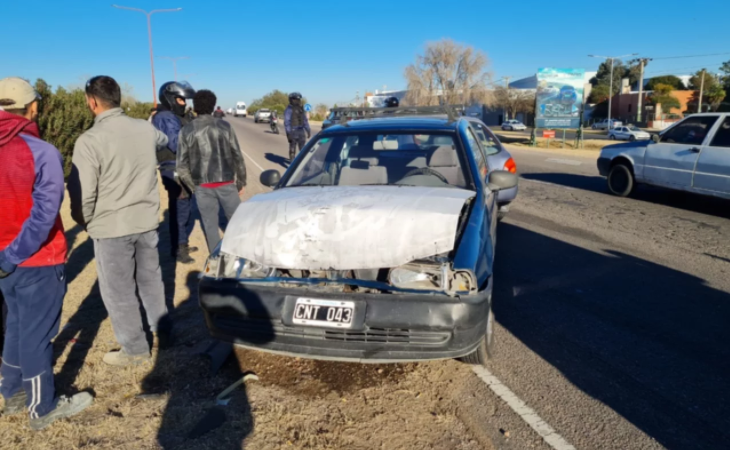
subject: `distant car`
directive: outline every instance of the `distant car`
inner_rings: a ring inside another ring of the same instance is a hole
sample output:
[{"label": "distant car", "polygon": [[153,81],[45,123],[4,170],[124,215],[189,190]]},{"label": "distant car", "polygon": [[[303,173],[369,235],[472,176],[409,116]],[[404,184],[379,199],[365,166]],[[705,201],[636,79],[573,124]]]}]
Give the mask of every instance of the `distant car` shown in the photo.
[{"label": "distant car", "polygon": [[517,120],[508,120],[504,122],[503,122],[501,126],[502,130],[509,131],[523,131],[527,129],[527,127],[521,122]]},{"label": "distant car", "polygon": [[[497,170],[504,170],[514,174],[517,171],[516,164],[508,150],[503,146],[499,140],[485,124],[479,119],[475,117],[469,117],[468,120],[471,124],[480,142],[486,158],[489,172]],[[506,215],[509,210],[509,204],[516,199],[518,191],[518,185],[510,189],[504,189],[499,191],[497,201],[499,209],[497,217],[501,220]]]},{"label": "distant car", "polygon": [[630,141],[643,140],[651,139],[651,135],[647,132],[644,131],[633,125],[627,126],[620,126],[612,129],[608,131],[608,138],[612,140],[626,140]]},{"label": "distant car", "polygon": [[246,102],[238,102],[235,109],[234,113],[234,117],[238,117],[241,116],[245,118],[246,116],[247,118],[247,107],[245,103]]},{"label": "distant car", "polygon": [[597,162],[599,173],[607,178],[608,192],[623,197],[631,195],[637,184],[645,184],[730,199],[730,114],[716,113],[690,115],[657,135],[652,136],[651,140],[611,145],[603,148]]},{"label": "distant car", "polygon": [[226,111],[228,115],[233,115],[234,113],[234,108],[230,108]]},{"label": "distant car", "polygon": [[269,122],[271,118],[271,110],[266,108],[262,108],[257,111],[256,112],[254,116],[255,122],[256,123],[262,122],[265,121]]},{"label": "distant car", "polygon": [[611,118],[610,125],[608,118],[600,121],[593,124],[591,129],[598,130],[605,130],[623,126],[622,122]]}]

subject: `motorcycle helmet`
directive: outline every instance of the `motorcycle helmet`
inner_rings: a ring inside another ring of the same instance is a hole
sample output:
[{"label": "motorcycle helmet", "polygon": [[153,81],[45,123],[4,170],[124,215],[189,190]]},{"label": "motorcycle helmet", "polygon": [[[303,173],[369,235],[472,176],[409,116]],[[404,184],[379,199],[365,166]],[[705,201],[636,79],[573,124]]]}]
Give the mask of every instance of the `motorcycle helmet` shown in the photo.
[{"label": "motorcycle helmet", "polygon": [[293,92],[289,94],[289,101],[291,105],[296,105],[296,106],[300,105],[302,99],[302,95],[298,92]]},{"label": "motorcycle helmet", "polygon": [[184,81],[174,81],[165,83],[160,87],[159,94],[159,100],[162,105],[170,110],[175,114],[182,117],[185,113],[186,105],[179,105],[176,100],[177,98],[188,99],[192,99],[195,94],[195,91],[190,84]]},{"label": "motorcycle helmet", "polygon": [[387,97],[384,102],[384,106],[390,108],[399,106],[399,100],[395,97]]}]

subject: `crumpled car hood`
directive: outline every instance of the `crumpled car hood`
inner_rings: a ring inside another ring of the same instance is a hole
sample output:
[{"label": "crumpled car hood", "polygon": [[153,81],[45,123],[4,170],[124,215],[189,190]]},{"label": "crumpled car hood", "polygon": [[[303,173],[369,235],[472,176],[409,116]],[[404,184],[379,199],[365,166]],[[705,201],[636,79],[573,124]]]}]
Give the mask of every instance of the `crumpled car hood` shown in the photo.
[{"label": "crumpled car hood", "polygon": [[225,253],[244,258],[272,267],[283,269],[322,270],[347,270],[395,267],[418,259],[450,251],[454,248],[459,216],[465,201],[476,194],[472,191],[450,188],[378,186],[326,186],[285,188],[256,196],[239,206],[227,227],[221,250]]}]

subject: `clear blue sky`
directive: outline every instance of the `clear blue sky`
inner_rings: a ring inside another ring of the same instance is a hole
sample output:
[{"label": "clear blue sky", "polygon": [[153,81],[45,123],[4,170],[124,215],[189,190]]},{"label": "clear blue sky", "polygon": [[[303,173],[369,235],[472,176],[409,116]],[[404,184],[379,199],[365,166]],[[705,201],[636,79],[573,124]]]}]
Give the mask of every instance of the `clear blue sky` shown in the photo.
[{"label": "clear blue sky", "polygon": [[[120,5],[148,9],[183,7],[181,12],[154,15],[152,19],[155,56],[190,56],[178,63],[178,73],[196,75],[188,79],[195,88],[209,88],[218,94],[220,104],[229,108],[236,100],[250,101],[275,88],[285,91],[299,90],[313,103],[340,103],[354,99],[356,91],[404,88],[403,69],[428,41],[448,37],[482,50],[488,54],[495,77],[510,76],[514,79],[534,74],[539,67],[576,67],[594,71],[600,61],[588,58],[586,54],[617,55],[636,53],[648,57],[679,56],[730,52],[730,39],[727,33],[730,0],[703,0],[694,4],[685,0],[665,0],[651,5],[590,2],[572,0],[534,1],[434,1],[374,0],[359,2],[338,0],[262,2],[258,1],[118,0]],[[112,0],[46,0],[27,2],[4,0],[0,2],[3,42],[0,48],[0,78],[13,75],[33,79],[41,77],[54,86],[80,85],[88,77],[104,73],[134,87],[136,98],[151,101],[150,67],[145,16],[137,13],[111,8]],[[730,58],[730,54],[698,58],[654,60],[647,68],[647,74],[690,73],[704,66],[711,70]],[[157,83],[173,79],[172,62],[157,58],[155,64]]]}]

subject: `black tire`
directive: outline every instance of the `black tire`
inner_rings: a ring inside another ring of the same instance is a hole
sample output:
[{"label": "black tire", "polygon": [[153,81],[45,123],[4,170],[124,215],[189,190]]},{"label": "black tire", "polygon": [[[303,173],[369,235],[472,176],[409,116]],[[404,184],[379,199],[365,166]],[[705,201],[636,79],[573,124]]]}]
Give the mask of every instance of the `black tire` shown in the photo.
[{"label": "black tire", "polygon": [[609,140],[616,140],[616,139],[615,135],[609,135]]},{"label": "black tire", "polygon": [[620,197],[628,197],[633,193],[636,184],[633,173],[630,167],[623,163],[618,163],[611,168],[607,177],[607,186],[610,193]]},{"label": "black tire", "polygon": [[629,139],[630,142],[632,142],[636,141],[636,137],[633,135],[631,135]]},{"label": "black tire", "polygon": [[462,362],[473,365],[485,365],[487,361],[493,357],[494,347],[494,316],[490,306],[490,308],[487,323],[487,329],[477,348],[472,353],[460,358]]}]

